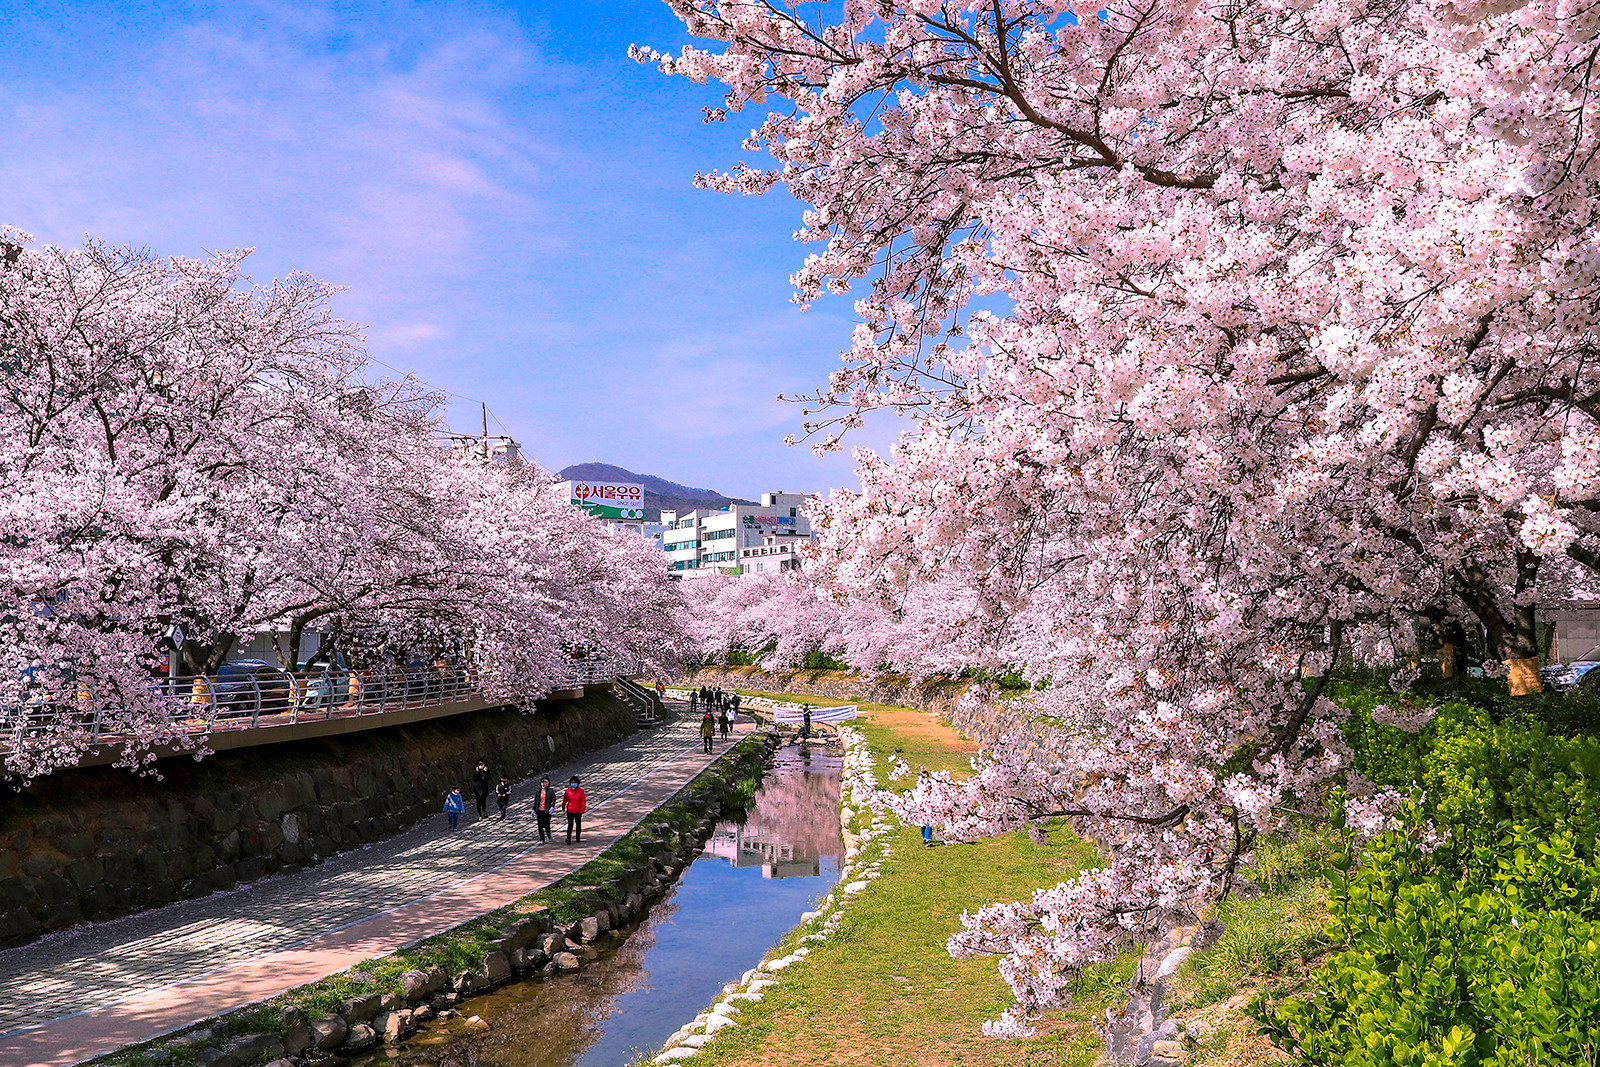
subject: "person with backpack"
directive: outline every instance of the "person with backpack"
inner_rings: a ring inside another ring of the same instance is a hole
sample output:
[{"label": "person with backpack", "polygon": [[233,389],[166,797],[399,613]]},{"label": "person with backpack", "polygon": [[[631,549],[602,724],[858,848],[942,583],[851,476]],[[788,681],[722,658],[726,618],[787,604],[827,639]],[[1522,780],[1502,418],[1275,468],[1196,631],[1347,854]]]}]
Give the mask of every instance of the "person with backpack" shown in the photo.
[{"label": "person with backpack", "polygon": [[511,799],[511,783],[506,775],[502,775],[496,788],[496,798],[500,819],[504,821]]},{"label": "person with backpack", "polygon": [[444,804],[444,810],[447,816],[449,829],[455,831],[458,827],[458,821],[461,814],[464,810],[464,800],[458,787],[450,791],[446,796]]},{"label": "person with backpack", "polygon": [[573,776],[564,794],[563,807],[567,817],[567,829],[566,840],[568,844],[574,843],[575,836],[577,842],[581,844],[582,817],[586,809],[586,795],[580,784],[579,776]]},{"label": "person with backpack", "polygon": [[473,790],[476,802],[478,817],[483,817],[486,813],[491,777],[487,764],[480,759],[473,773]]},{"label": "person with backpack", "polygon": [[718,719],[720,730],[721,739],[725,741],[729,738],[731,727],[731,720],[728,708],[725,705]]},{"label": "person with backpack", "polygon": [[711,754],[716,730],[715,725],[711,711],[708,709],[705,713],[700,728],[700,735],[703,741],[705,754]]},{"label": "person with backpack", "polygon": [[537,823],[540,843],[553,838],[551,827],[552,812],[556,804],[557,796],[548,776],[542,777],[535,796],[533,808]]}]

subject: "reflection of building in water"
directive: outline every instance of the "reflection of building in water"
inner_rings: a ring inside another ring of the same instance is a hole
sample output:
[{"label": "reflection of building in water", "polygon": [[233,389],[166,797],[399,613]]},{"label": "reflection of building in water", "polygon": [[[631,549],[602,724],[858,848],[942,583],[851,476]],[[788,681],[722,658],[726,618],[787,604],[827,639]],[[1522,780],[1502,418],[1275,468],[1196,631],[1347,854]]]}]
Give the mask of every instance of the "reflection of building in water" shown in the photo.
[{"label": "reflection of building in water", "polygon": [[741,826],[724,822],[717,827],[706,847],[708,853],[727,859],[733,867],[761,866],[763,878],[776,878],[820,876],[820,855],[799,844],[783,841],[760,825]]}]

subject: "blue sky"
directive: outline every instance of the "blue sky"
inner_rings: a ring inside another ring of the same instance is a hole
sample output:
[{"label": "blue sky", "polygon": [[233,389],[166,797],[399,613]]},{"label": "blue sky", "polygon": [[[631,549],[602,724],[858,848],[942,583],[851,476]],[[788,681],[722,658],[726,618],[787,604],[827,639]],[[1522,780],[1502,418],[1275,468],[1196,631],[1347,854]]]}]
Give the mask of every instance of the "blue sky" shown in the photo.
[{"label": "blue sky", "polygon": [[[33,4],[0,17],[8,57],[0,82],[0,219],[52,244],[80,247],[86,235],[167,256],[253,246],[248,271],[261,282],[298,268],[345,286],[335,310],[366,327],[371,358],[455,395],[448,418],[457,429],[477,425],[477,399],[489,402],[492,432],[510,432],[547,468],[595,459],[739,495],[855,484],[851,459],[782,445],[801,415],[773,397],[821,385],[850,338],[848,297],[802,312],[790,302],[789,276],[808,250],[792,240],[801,207],[784,192],[735,198],[693,189],[692,174],[743,158],[739,144],[759,115],[706,126],[699,109],[719,103],[717,89],[666,77],[626,58],[630,42],[674,50],[688,39],[664,4],[583,2],[549,4],[435,3]],[[891,427],[859,441],[882,447]]]}]

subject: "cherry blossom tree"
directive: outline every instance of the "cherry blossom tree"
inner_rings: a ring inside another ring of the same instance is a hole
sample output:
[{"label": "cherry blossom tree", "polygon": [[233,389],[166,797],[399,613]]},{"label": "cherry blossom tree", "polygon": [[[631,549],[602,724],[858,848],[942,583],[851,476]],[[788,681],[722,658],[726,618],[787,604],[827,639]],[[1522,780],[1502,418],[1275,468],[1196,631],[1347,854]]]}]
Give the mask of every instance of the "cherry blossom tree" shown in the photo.
[{"label": "cherry blossom tree", "polygon": [[26,779],[75,762],[89,740],[88,721],[125,740],[121,762],[143,766],[163,747],[192,743],[172,722],[185,696],[163,692],[156,674],[159,641],[174,623],[186,630],[185,673],[211,673],[248,637],[281,632],[280,658],[293,668],[308,626],[332,633],[375,664],[450,653],[465,660],[490,698],[527,703],[560,686],[578,644],[664,666],[680,651],[676,592],[649,543],[607,530],[557,497],[551,478],[534,465],[509,468],[472,459],[436,444],[437,400],[412,382],[366,381],[355,330],[328,312],[329,286],[301,274],[255,289],[239,285],[243,253],[163,261],[93,243],[80,252],[30,248],[24,236],[7,230],[0,270],[0,469],[7,491],[0,506],[0,708],[23,742],[6,737],[5,772]]},{"label": "cherry blossom tree", "polygon": [[1600,245],[1595,232],[1600,121],[1589,95],[1600,43],[1600,7],[1579,0],[1133,1],[1083,9],[1050,0],[848,0],[836,7],[743,0],[668,0],[690,31],[715,48],[634,52],[669,73],[725,83],[728,97],[710,121],[778,101],[746,142],[777,161],[699,177],[706,188],[754,193],[782,184],[808,205],[799,237],[820,246],[794,277],[800,302],[859,289],[854,344],[825,388],[803,400],[824,450],[875,410],[909,415],[916,426],[887,458],[859,451],[862,492],[833,495],[810,578],[880,621],[863,666],[934,662],[954,635],[969,666],[1021,665],[1058,729],[1045,763],[1001,744],[966,782],[936,781],[913,792],[905,814],[957,833],[989,833],[1057,815],[1109,845],[1114,862],[1065,885],[972,915],[958,951],[998,951],[1024,1011],[1062,1001],[1077,969],[1231,889],[1255,840],[1315,800],[1346,760],[1324,684],[1342,654],[1381,655],[1417,617],[1435,624],[1449,649],[1464,626],[1482,627],[1515,695],[1537,690],[1533,619],[1543,583],[1600,574],[1600,373],[1595,363]]}]

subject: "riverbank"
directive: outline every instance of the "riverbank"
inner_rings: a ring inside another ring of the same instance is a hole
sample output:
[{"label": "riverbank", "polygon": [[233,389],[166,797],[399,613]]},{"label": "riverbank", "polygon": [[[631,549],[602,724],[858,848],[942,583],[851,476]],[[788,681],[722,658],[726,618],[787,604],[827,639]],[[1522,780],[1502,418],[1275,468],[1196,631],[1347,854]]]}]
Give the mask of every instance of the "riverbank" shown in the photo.
[{"label": "riverbank", "polygon": [[[744,739],[662,802],[629,819],[627,830],[584,865],[543,887],[385,955],[365,959],[337,973],[227,1014],[188,1032],[126,1048],[93,1062],[131,1067],[234,1067],[279,1055],[310,1063],[334,1054],[354,1054],[385,1040],[402,1041],[415,1027],[456,1009],[459,1001],[522,974],[576,972],[608,931],[632,921],[667,888],[700,847],[724,805],[734,806],[755,791],[772,744],[764,735]],[[618,817],[628,805],[618,800],[602,807]]]},{"label": "riverbank", "polygon": [[[1052,828],[1048,845],[1034,846],[1023,832],[971,845],[922,847],[918,827],[905,827],[852,805],[846,784],[846,830],[856,843],[834,904],[793,930],[767,954],[767,964],[706,1015],[732,1019],[732,1024],[711,1023],[704,1040],[705,1022],[666,1056],[700,1067],[754,1067],[761,1064],[830,1065],[850,1063],[1027,1065],[1042,1062],[1088,1067],[1104,1048],[1096,1024],[1124,1000],[1131,964],[1098,968],[1086,979],[1071,1010],[1045,1014],[1033,1038],[1001,1042],[981,1036],[982,1022],[998,1017],[1013,1000],[993,958],[953,960],[944,943],[960,927],[959,915],[991,901],[1022,898],[1036,888],[1055,884],[1098,859],[1093,848],[1060,828]],[[896,753],[912,765],[961,772],[977,746],[931,714],[902,706],[862,704],[857,759],[869,758],[880,783]],[[910,787],[911,779],[886,784]]]}]

